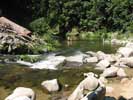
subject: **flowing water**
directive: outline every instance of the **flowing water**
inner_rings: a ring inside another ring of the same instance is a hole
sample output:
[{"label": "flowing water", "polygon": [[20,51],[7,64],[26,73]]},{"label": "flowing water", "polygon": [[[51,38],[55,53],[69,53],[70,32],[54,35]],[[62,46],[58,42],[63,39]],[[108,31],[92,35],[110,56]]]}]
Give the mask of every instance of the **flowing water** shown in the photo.
[{"label": "flowing water", "polygon": [[[1,62],[0,65],[0,100],[4,100],[4,98],[10,94],[14,88],[19,87],[17,86],[22,86],[31,88],[36,92],[37,96],[37,100],[58,100],[63,97],[68,96],[71,92],[83,78],[83,73],[91,71],[96,73],[98,74],[102,73],[100,71],[94,70],[92,66],[89,66],[87,65],[83,67],[79,68],[65,68],[58,70],[55,71],[51,70],[35,70],[31,69],[26,66],[23,66],[18,64]],[[60,50],[55,53],[67,56],[73,55],[75,52],[79,51],[83,52],[90,51],[102,51],[106,53],[115,53],[118,47],[112,45],[108,43],[109,44],[105,44],[99,40],[93,40],[88,41],[85,41],[63,42]],[[50,94],[43,90],[40,84],[41,84],[42,81],[49,79],[54,79],[52,78],[56,78],[58,79],[60,84],[61,84],[61,90],[58,92],[54,93],[50,93]],[[7,57],[11,59],[16,56],[9,55],[7,56],[1,54],[0,59],[1,60]],[[65,85],[68,85],[68,87],[65,87]],[[15,57],[14,59],[16,59]]]}]

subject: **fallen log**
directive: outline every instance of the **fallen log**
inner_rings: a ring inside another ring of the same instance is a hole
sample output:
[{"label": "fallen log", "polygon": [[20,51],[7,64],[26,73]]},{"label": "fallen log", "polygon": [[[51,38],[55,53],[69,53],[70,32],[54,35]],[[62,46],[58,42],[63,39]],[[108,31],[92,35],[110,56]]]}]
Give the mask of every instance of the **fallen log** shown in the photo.
[{"label": "fallen log", "polygon": [[32,32],[27,29],[15,23],[4,17],[0,17],[0,24],[6,25],[10,25],[11,29],[19,35],[27,35],[32,34],[30,33]]}]

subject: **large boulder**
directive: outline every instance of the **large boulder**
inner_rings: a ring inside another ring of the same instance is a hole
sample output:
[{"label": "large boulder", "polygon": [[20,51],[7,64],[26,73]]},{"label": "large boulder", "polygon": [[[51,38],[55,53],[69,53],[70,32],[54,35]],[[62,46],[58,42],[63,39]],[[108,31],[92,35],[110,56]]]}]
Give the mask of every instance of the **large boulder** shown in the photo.
[{"label": "large boulder", "polygon": [[[5,100],[19,100],[18,98],[22,98],[20,100],[35,100],[36,98],[35,99],[35,94],[33,90],[29,88],[21,87],[17,87],[13,92],[12,94],[5,98]],[[31,99],[29,99],[29,98],[30,98]]]},{"label": "large boulder", "polygon": [[22,97],[18,97],[12,100],[32,100],[26,96],[20,96]]},{"label": "large boulder", "polygon": [[130,67],[133,67],[133,57],[124,57],[126,58],[122,58],[118,61],[121,63],[126,65]]},{"label": "large boulder", "polygon": [[101,75],[103,77],[113,77],[117,76],[117,72],[119,68],[112,66],[110,68],[106,68]]},{"label": "large boulder", "polygon": [[77,55],[66,57],[66,61],[71,62],[76,62],[83,63],[84,56],[85,57],[88,55],[84,54],[77,54]]},{"label": "large boulder", "polygon": [[106,91],[106,88],[104,87],[98,87],[95,91],[87,94],[86,96],[81,99],[82,100],[104,100],[105,95]]},{"label": "large boulder", "polygon": [[105,70],[109,65],[110,67],[110,62],[107,60],[101,60],[100,62],[96,64],[97,67],[95,68],[101,70]]},{"label": "large boulder", "polygon": [[66,57],[66,61],[65,66],[70,67],[79,67],[83,65],[85,57],[86,58],[90,56],[87,55],[82,53],[78,53],[80,54],[77,54],[73,56]]},{"label": "large boulder", "polygon": [[118,53],[125,57],[128,57],[133,56],[133,49],[128,47],[120,47],[117,52]]},{"label": "large boulder", "polygon": [[92,76],[95,74],[90,74],[90,76],[86,76],[88,77],[83,80],[83,82],[82,80],[74,91],[69,97],[68,100],[81,100],[84,96],[84,90],[92,91],[96,89],[99,85],[99,81],[96,77]]},{"label": "large boulder", "polygon": [[47,80],[42,82],[41,84],[43,87],[45,89],[49,92],[55,92],[59,90],[59,85],[57,79],[52,79],[54,80]]}]

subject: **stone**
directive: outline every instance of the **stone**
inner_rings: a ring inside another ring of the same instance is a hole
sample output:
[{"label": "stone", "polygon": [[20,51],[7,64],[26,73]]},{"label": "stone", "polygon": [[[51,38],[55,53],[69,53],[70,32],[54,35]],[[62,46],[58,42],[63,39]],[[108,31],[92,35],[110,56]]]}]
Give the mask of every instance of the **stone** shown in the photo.
[{"label": "stone", "polygon": [[101,75],[103,77],[113,77],[117,76],[117,72],[119,68],[118,68],[114,66],[109,67],[111,68],[106,68]]},{"label": "stone", "polygon": [[96,57],[98,55],[94,52],[92,51],[88,51],[85,53],[91,57]]},{"label": "stone", "polygon": [[120,58],[119,62],[120,60],[120,63],[127,65],[127,66],[132,68],[133,66],[133,57],[126,57],[124,58]]},{"label": "stone", "polygon": [[126,74],[124,69],[120,68],[117,72],[117,76],[121,78],[127,77],[127,74]]},{"label": "stone", "polygon": [[25,96],[20,96],[22,97],[18,97],[12,100],[31,100],[31,99]]},{"label": "stone", "polygon": [[[18,87],[13,91],[13,93],[7,97],[5,98],[5,100],[14,100],[15,99],[16,100],[16,98],[18,98],[18,97],[22,97],[22,100],[23,100],[24,97],[24,100],[29,100],[28,98],[30,98],[30,100],[35,100],[36,98],[35,98],[35,94],[34,91],[31,89],[30,88],[25,88],[25,87]],[[27,98],[27,97],[29,97]],[[17,99],[18,100],[18,99]]]},{"label": "stone", "polygon": [[95,69],[103,70],[107,68],[109,65],[110,67],[110,62],[106,60],[101,60],[100,62],[96,64],[97,68]]},{"label": "stone", "polygon": [[106,55],[104,52],[100,51],[99,51],[98,50],[97,55],[98,60],[105,60],[103,59],[107,56]]},{"label": "stone", "polygon": [[85,54],[80,53],[82,54],[77,54],[73,56],[66,57],[66,61],[69,62],[75,62],[76,64],[76,62],[80,63],[84,63],[83,62],[84,57],[88,56]]},{"label": "stone", "polygon": [[74,91],[68,98],[68,100],[81,100],[84,96],[84,90],[92,91],[96,89],[98,87],[99,83],[98,79],[95,77],[91,75],[87,77],[82,81],[81,81],[77,87]]},{"label": "stone", "polygon": [[98,87],[94,92],[90,93],[89,92],[86,96],[81,99],[82,100],[104,100],[105,94],[106,92],[106,88],[104,87]]},{"label": "stone", "polygon": [[117,50],[117,54],[118,53],[124,56],[124,57],[128,57],[133,56],[133,49],[128,47],[121,47]]},{"label": "stone", "polygon": [[96,57],[88,57],[90,58],[86,58],[85,61],[87,63],[97,63],[98,62],[98,58]]},{"label": "stone", "polygon": [[41,84],[43,87],[44,88],[47,90],[49,91],[47,92],[54,92],[59,91],[59,85],[57,79],[52,79],[54,80],[47,80],[42,82]]}]

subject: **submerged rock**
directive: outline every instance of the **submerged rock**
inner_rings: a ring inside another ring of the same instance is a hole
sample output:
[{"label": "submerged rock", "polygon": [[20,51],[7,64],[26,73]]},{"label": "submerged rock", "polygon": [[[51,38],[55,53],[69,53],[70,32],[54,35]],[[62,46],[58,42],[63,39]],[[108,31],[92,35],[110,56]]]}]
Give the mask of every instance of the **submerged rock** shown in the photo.
[{"label": "submerged rock", "polygon": [[[29,88],[21,87],[17,87],[13,92],[12,94],[5,98],[5,100],[19,100],[18,98],[21,98],[19,99],[21,100],[21,99],[24,100],[35,100],[36,98],[35,99],[35,94],[33,90]],[[30,98],[31,99],[29,99],[29,98]]]},{"label": "submerged rock", "polygon": [[48,92],[54,92],[59,90],[59,85],[57,79],[52,79],[54,80],[47,80],[42,82],[41,84],[43,87],[44,88],[48,90]]}]

